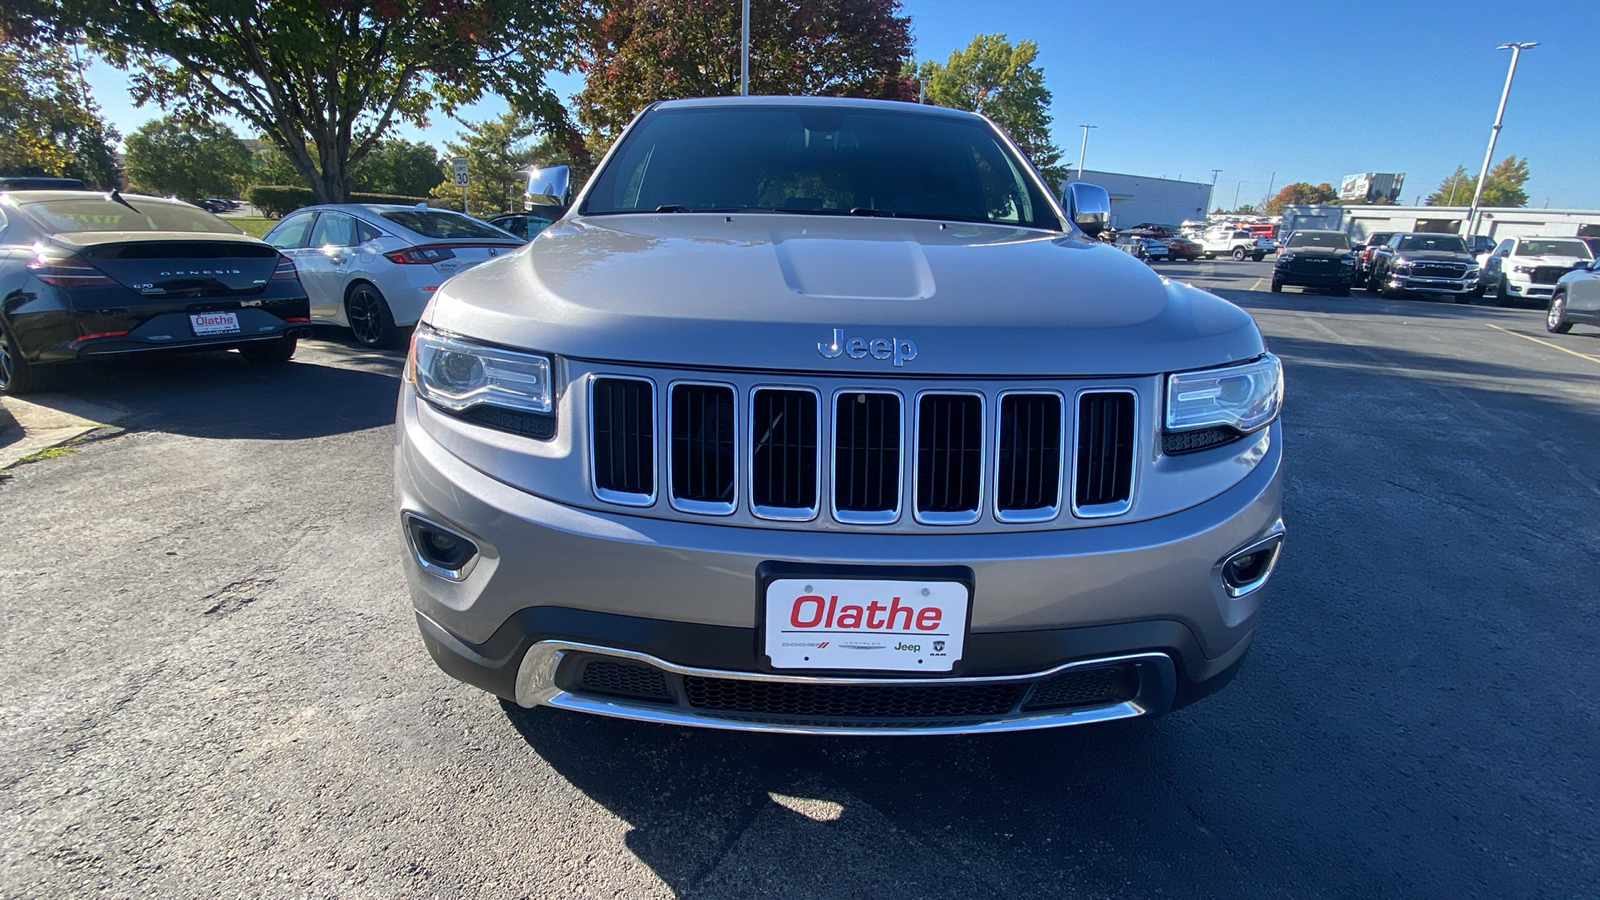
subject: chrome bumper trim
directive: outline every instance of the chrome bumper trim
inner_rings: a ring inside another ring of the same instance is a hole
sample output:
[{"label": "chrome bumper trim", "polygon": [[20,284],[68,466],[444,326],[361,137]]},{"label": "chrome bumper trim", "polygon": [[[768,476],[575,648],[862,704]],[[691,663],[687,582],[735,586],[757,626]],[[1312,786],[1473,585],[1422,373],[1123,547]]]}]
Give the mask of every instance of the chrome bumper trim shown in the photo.
[{"label": "chrome bumper trim", "polygon": [[[1175,668],[1172,658],[1161,652],[1145,652],[1075,661],[1039,672],[1017,675],[944,678],[873,678],[825,677],[704,669],[677,665],[644,653],[573,642],[549,640],[535,643],[526,653],[516,675],[516,703],[525,708],[542,706],[645,722],[740,731],[822,735],[894,735],[919,736],[1009,732],[1137,718],[1170,705]],[[812,725],[800,723],[774,723],[719,717],[678,706],[661,706],[574,694],[558,687],[554,678],[565,656],[576,651],[638,662],[680,675],[752,681],[802,683],[824,685],[974,685],[1041,680],[1070,670],[1122,663],[1144,664],[1156,667],[1163,675],[1163,695],[1158,705],[1131,699],[1100,707],[1048,711],[962,724],[895,727]]]}]

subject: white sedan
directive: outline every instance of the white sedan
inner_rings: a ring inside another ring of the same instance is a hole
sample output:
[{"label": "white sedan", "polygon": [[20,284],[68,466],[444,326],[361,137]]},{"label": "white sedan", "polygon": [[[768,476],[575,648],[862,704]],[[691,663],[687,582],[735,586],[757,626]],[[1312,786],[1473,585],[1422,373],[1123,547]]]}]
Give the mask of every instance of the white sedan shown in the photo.
[{"label": "white sedan", "polygon": [[525,241],[503,230],[457,212],[420,206],[339,204],[305,207],[285,217],[266,235],[266,241],[292,259],[310,300],[311,318],[315,321],[349,327],[361,344],[380,348],[397,346],[401,330],[415,324],[434,291],[452,275],[517,248]]}]

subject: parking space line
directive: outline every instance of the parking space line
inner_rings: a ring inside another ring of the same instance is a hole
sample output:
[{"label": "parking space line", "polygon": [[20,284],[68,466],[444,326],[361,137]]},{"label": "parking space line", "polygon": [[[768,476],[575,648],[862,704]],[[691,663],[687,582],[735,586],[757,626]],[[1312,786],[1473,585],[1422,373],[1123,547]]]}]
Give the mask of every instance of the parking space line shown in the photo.
[{"label": "parking space line", "polygon": [[1258,290],[1264,279],[1261,278],[1257,278],[1252,284],[1248,290],[1253,291]]},{"label": "parking space line", "polygon": [[1539,338],[1513,331],[1491,323],[1484,323],[1489,327],[1511,335],[1523,338],[1534,342],[1595,363],[1600,364],[1600,358],[1580,353]]}]

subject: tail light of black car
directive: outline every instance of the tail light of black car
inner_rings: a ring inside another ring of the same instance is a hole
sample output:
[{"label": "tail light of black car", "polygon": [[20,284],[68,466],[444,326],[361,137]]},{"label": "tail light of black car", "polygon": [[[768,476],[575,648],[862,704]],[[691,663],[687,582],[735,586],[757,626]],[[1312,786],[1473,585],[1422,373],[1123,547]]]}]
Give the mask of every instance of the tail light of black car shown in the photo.
[{"label": "tail light of black car", "polygon": [[293,260],[284,255],[280,254],[273,272],[270,278],[271,281],[298,281],[298,274]]},{"label": "tail light of black car", "polygon": [[28,270],[36,277],[50,285],[63,288],[112,286],[115,281],[83,258],[73,253],[47,248],[39,251],[34,260],[27,264]]}]

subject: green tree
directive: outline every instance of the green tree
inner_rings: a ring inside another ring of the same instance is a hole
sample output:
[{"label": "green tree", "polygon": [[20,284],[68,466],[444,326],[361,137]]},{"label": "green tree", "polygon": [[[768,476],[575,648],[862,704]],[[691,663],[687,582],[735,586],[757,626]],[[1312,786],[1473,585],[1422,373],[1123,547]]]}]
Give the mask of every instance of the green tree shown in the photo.
[{"label": "green tree", "polygon": [[72,52],[65,46],[0,35],[0,175],[48,175],[80,178],[96,188],[120,187],[118,167],[111,145],[118,133],[104,122],[86,90]]},{"label": "green tree", "polygon": [[251,153],[228,126],[214,122],[167,116],[146,123],[127,137],[126,144],[126,169],[130,185],[144,192],[193,200],[211,196],[233,196],[244,187],[251,171]]},{"label": "green tree", "polygon": [[1263,209],[1266,215],[1280,215],[1286,205],[1330,204],[1338,199],[1337,191],[1333,189],[1329,183],[1320,183],[1314,186],[1305,182],[1298,182],[1287,185],[1265,204]]},{"label": "green tree", "polygon": [[[739,94],[740,3],[704,0],[610,0],[584,41],[580,69],[586,73],[585,89],[576,97],[580,122],[610,138],[648,103],[663,99]],[[915,89],[901,73],[911,50],[910,19],[900,14],[899,0],[753,0],[751,7],[750,94],[793,94],[915,99]]]},{"label": "green tree", "polygon": [[946,63],[924,62],[917,69],[928,103],[982,113],[1005,129],[1054,190],[1067,178],[1070,170],[1059,164],[1061,152],[1050,139],[1051,117],[1048,110],[1053,96],[1045,85],[1044,71],[1036,65],[1038,46],[1029,39],[1013,45],[1003,33],[976,36],[966,49],[953,52]]},{"label": "green tree", "polygon": [[268,141],[263,139],[258,150],[254,152],[252,160],[252,172],[249,179],[253,184],[310,187],[286,154]]},{"label": "green tree", "polygon": [[[1489,171],[1479,203],[1484,207],[1525,207],[1528,203],[1528,196],[1524,187],[1530,176],[1527,157],[1509,156]],[[1478,177],[1468,174],[1464,166],[1457,166],[1455,172],[1443,180],[1438,188],[1425,199],[1425,206],[1465,206],[1470,204],[1477,185]]]},{"label": "green tree", "polygon": [[55,0],[41,5],[54,29],[80,34],[114,65],[132,72],[131,91],[136,102],[153,101],[174,112],[210,115],[223,112],[238,116],[277,145],[321,202],[344,201],[351,188],[351,169],[373,152],[396,120],[425,125],[433,109],[449,112],[492,92],[556,128],[566,124],[565,110],[544,82],[544,71],[569,64],[574,31],[586,12],[582,0],[231,0],[223,4],[209,0]]},{"label": "green tree", "polygon": [[352,190],[366,192],[425,197],[445,179],[438,153],[432,146],[422,142],[411,142],[396,138],[389,138],[380,142],[351,172]]},{"label": "green tree", "polygon": [[[536,122],[513,111],[498,118],[475,123],[465,123],[456,141],[446,143],[446,157],[466,157],[471,180],[467,192],[470,210],[474,215],[487,216],[501,212],[521,211],[529,166],[565,164],[573,168],[575,190],[592,167],[589,153],[574,154],[564,136],[542,135]],[[449,179],[434,189],[433,195],[443,201],[459,202],[462,190]]]}]

